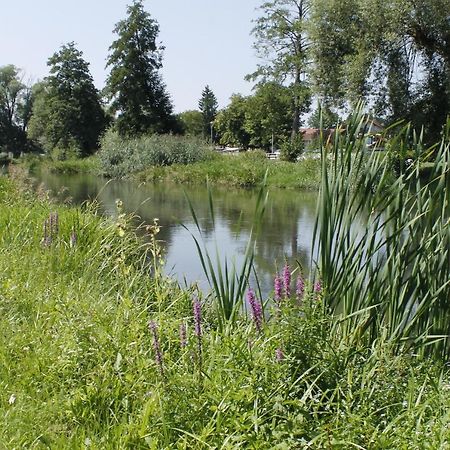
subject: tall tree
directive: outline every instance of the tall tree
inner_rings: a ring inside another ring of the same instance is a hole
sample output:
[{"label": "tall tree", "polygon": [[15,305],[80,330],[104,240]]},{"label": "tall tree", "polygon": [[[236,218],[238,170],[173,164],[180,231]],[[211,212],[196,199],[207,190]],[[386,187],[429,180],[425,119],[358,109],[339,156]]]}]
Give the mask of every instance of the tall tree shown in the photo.
[{"label": "tall tree", "polygon": [[202,93],[202,94],[198,104],[200,112],[202,113],[203,121],[203,134],[205,138],[211,135],[211,141],[215,140],[214,139],[213,132],[213,122],[216,117],[217,113],[218,104],[217,99],[215,95],[207,84]]},{"label": "tall tree", "polygon": [[121,135],[134,135],[149,132],[171,132],[176,125],[176,121],[172,113],[173,109],[169,95],[158,71],[162,66],[162,53],[163,47],[157,44],[156,40],[159,32],[159,25],[144,9],[142,0],[136,0],[127,9],[127,18],[117,23],[113,31],[119,37],[111,44],[107,65],[111,70],[106,82],[105,93],[110,102],[111,111],[117,116],[116,127]]},{"label": "tall tree", "polygon": [[23,109],[27,103],[26,98],[27,86],[21,81],[21,71],[13,65],[0,66],[0,151],[12,152],[17,155],[22,151],[26,151],[28,146],[25,132],[24,132],[26,125],[23,119]]},{"label": "tall tree", "polygon": [[36,97],[29,126],[29,135],[40,142],[47,151],[57,149],[61,151],[64,158],[68,150],[73,151],[81,156],[85,156],[93,152],[97,148],[100,133],[104,130],[105,118],[98,92],[93,83],[93,79],[89,71],[89,65],[82,57],[82,52],[75,48],[75,44],[72,42],[65,45],[48,60],[47,64],[50,68],[50,75],[40,84],[35,89]]},{"label": "tall tree", "polygon": [[309,59],[309,44],[306,26],[310,7],[309,0],[274,0],[263,3],[261,7],[262,16],[256,20],[256,24],[253,31],[256,41],[254,46],[259,56],[265,63],[259,65],[255,73],[249,76],[248,79],[259,79],[264,82],[270,80],[286,84],[290,89],[293,103],[292,114],[291,136],[294,141],[299,132],[301,115],[309,109],[310,101],[310,91],[307,80]]}]

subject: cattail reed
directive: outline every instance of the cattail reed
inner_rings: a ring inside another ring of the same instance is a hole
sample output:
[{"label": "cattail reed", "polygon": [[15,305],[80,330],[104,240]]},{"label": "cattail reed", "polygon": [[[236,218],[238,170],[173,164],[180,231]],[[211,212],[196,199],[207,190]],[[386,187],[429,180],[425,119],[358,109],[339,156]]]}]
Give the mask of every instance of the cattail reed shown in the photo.
[{"label": "cattail reed", "polygon": [[256,297],[254,291],[250,288],[247,293],[247,300],[250,306],[252,314],[252,317],[256,328],[258,332],[261,332],[262,328],[263,315],[262,306],[260,302]]},{"label": "cattail reed", "polygon": [[153,340],[153,347],[155,354],[155,360],[159,368],[161,375],[164,375],[163,362],[163,358],[160,345],[157,326],[155,322],[150,320],[149,324],[149,328],[152,334]]}]

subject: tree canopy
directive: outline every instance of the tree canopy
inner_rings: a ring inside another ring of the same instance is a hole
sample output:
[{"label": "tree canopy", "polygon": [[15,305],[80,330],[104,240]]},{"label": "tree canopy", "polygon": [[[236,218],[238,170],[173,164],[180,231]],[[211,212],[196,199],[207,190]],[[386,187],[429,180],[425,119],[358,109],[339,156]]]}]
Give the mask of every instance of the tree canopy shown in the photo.
[{"label": "tree canopy", "polygon": [[286,85],[291,90],[292,112],[291,136],[294,141],[299,132],[301,115],[309,109],[310,101],[310,91],[307,76],[309,71],[308,67],[310,60],[309,50],[310,46],[307,30],[307,22],[309,14],[310,4],[308,0],[273,0],[264,2],[260,8],[262,15],[256,20],[256,24],[252,32],[255,37],[255,48],[259,57],[263,62],[252,75],[248,76],[249,79],[258,79],[263,82],[272,81]]},{"label": "tree canopy", "polygon": [[98,146],[99,135],[103,131],[105,123],[105,116],[100,101],[99,94],[93,83],[88,64],[82,57],[82,52],[78,50],[73,42],[64,45],[47,62],[51,74],[35,87],[34,91],[35,99],[29,129],[29,135],[38,141],[46,150],[51,151],[58,148],[64,156],[69,150],[84,157],[93,152]]},{"label": "tree canopy", "polygon": [[362,98],[367,101],[374,113],[393,121],[404,118],[412,121],[417,126],[425,126],[429,136],[436,139],[450,111],[450,24],[449,20],[450,0],[420,0],[416,2],[397,0],[390,2],[381,2],[377,0],[315,0],[311,18],[314,61],[314,78],[316,91],[327,104],[337,106],[353,105]]},{"label": "tree canopy", "polygon": [[110,72],[106,82],[105,93],[110,103],[111,112],[116,116],[116,127],[121,135],[134,135],[149,132],[166,132],[173,131],[177,123],[173,114],[173,109],[169,95],[158,71],[162,66],[162,53],[163,47],[156,42],[159,31],[159,24],[145,11],[141,0],[136,0],[127,9],[127,17],[116,24],[114,31],[117,37],[110,47],[110,52],[107,62]]}]

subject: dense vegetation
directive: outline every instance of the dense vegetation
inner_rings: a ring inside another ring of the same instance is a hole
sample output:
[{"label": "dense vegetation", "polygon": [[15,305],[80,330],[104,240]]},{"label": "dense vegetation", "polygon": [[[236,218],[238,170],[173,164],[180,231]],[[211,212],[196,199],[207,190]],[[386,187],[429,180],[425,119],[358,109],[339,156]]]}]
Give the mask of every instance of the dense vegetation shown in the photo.
[{"label": "dense vegetation", "polygon": [[108,176],[115,177],[121,177],[144,169],[150,166],[166,166],[174,164],[191,164],[195,162],[207,159],[210,155],[211,151],[200,139],[194,137],[190,138],[184,138],[167,135],[150,135],[133,138],[123,139],[116,131],[109,130],[102,139],[101,146],[101,150],[98,154],[102,173]]},{"label": "dense vegetation", "polygon": [[[147,243],[137,238],[119,204],[116,219],[107,221],[95,215],[95,205],[73,208],[57,206],[29,192],[25,181],[13,170],[13,181],[0,177],[0,250],[1,346],[3,400],[0,407],[0,442],[5,448],[40,446],[63,448],[87,446],[106,448],[387,448],[446,448],[449,444],[450,381],[444,363],[448,358],[448,336],[437,330],[449,330],[446,305],[449,297],[449,198],[448,141],[443,141],[431,171],[431,179],[421,186],[416,166],[400,173],[399,181],[392,184],[386,169],[392,163],[383,155],[359,159],[365,140],[356,138],[362,122],[355,116],[351,136],[337,137],[334,147],[323,148],[323,164],[332,166],[324,170],[316,239],[320,249],[318,270],[309,281],[287,266],[275,277],[273,294],[267,304],[246,281],[251,269],[252,245],[248,246],[247,261],[242,269],[221,271],[208,263],[208,253],[199,245],[213,293],[207,296],[193,288],[183,291],[162,274],[156,222],[146,228]],[[367,203],[374,207],[372,225],[363,236],[351,234],[349,225],[357,221]],[[256,220],[264,208],[264,191],[256,204]],[[394,196],[386,217],[378,207]],[[411,207],[397,211],[402,198]],[[419,240],[404,239],[406,233],[414,234]],[[334,233],[344,237],[335,246]],[[414,192],[410,190],[411,181],[418,183]],[[386,248],[384,256],[372,252]]]}]

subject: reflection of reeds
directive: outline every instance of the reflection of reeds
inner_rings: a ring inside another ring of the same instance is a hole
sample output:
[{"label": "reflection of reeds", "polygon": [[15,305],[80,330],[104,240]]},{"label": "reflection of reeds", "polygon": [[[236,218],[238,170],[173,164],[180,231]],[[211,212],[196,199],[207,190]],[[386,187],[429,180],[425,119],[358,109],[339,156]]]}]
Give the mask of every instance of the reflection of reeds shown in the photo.
[{"label": "reflection of reeds", "polygon": [[[367,123],[361,113],[355,113],[345,131],[335,133],[333,142],[321,144],[322,160],[322,181],[315,232],[315,245],[318,249],[318,260],[324,292],[324,306],[339,317],[341,329],[359,338],[366,334],[373,341],[385,331],[393,342],[406,344],[435,353],[448,355],[450,349],[448,338],[450,330],[450,253],[449,194],[450,190],[449,159],[450,151],[448,137],[434,148],[435,157],[429,180],[423,181],[420,176],[419,167],[423,146],[420,137],[415,136],[407,126],[389,141],[391,150],[380,152],[368,151],[362,131]],[[416,153],[416,162],[397,176],[393,176],[393,157],[404,154],[413,147]],[[368,226],[360,233],[355,233],[355,226],[365,214]]]}]

